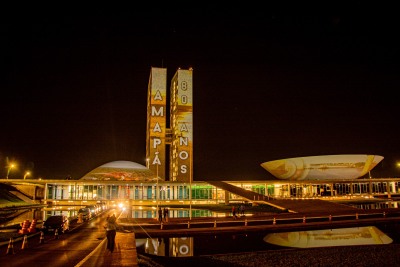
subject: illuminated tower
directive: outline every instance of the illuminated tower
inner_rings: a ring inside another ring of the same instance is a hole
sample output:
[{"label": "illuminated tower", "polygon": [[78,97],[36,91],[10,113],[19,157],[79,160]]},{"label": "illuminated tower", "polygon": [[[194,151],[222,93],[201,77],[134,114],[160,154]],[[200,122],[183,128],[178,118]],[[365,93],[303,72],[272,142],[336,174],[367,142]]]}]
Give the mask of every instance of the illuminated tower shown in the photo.
[{"label": "illuminated tower", "polygon": [[170,157],[170,181],[188,182],[192,181],[193,170],[192,166],[193,156],[192,157],[193,149],[193,97],[192,90],[193,86],[192,81],[192,69],[186,70],[178,69],[171,82],[170,113],[171,142]]},{"label": "illuminated tower", "polygon": [[[168,129],[166,124],[167,94],[166,90],[167,80],[167,72],[165,68],[152,68],[151,70],[148,88],[147,125],[146,155],[148,168],[158,175],[161,180],[177,181],[182,182],[191,182],[193,174],[193,96],[192,69],[186,70],[178,69],[175,74],[171,82],[170,89],[170,107],[169,111],[170,125]],[[166,155],[169,147],[169,176],[167,177],[166,164]]]},{"label": "illuminated tower", "polygon": [[151,70],[148,87],[147,114],[147,123],[146,146],[146,166],[155,173],[163,180],[165,180],[166,148],[166,123],[167,109],[166,105],[167,95],[166,87],[167,83],[167,73],[165,68],[152,68]]}]

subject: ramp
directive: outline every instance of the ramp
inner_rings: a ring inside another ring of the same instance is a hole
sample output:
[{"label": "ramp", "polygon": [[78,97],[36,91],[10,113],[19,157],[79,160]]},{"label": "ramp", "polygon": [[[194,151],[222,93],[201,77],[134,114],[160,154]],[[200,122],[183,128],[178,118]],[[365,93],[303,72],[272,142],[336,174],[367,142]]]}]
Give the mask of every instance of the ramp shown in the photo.
[{"label": "ramp", "polygon": [[221,181],[208,181],[206,182],[214,186],[227,191],[234,194],[242,197],[250,201],[255,201],[264,200],[265,196],[261,194],[238,187]]},{"label": "ramp", "polygon": [[326,212],[334,214],[337,213],[356,213],[358,209],[345,205],[325,200],[315,199],[276,199],[270,198],[261,194],[244,189],[221,181],[206,181],[210,184],[219,188],[247,199],[248,200],[255,203],[263,204],[272,206],[282,210],[287,210],[291,212],[300,213],[315,213]]},{"label": "ramp", "polygon": [[10,191],[10,193],[11,193],[17,197],[25,202],[30,204],[34,204],[35,202],[31,199],[20,192],[18,191]]}]

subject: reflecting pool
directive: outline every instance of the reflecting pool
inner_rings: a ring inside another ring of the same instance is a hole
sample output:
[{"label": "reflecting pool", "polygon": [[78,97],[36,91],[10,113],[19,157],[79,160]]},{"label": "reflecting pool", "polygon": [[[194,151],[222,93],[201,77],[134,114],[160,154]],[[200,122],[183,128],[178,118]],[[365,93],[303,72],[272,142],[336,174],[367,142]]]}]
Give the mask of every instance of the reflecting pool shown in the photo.
[{"label": "reflecting pool", "polygon": [[370,245],[382,245],[394,243],[398,243],[399,238],[395,233],[399,229],[384,229],[391,232],[386,234],[375,226],[349,228],[320,230],[299,232],[271,233],[266,233],[262,232],[232,235],[224,234],[205,236],[182,237],[166,238],[156,238],[136,239],[137,251],[138,253],[154,255],[166,257],[185,257],[205,255],[249,252],[284,249],[289,247],[294,248],[305,248],[335,246]]}]

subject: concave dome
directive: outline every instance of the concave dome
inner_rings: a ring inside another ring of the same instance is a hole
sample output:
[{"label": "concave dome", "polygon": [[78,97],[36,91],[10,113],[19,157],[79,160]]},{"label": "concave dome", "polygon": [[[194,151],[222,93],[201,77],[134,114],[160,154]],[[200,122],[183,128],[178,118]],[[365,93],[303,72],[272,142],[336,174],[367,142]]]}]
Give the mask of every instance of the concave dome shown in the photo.
[{"label": "concave dome", "polygon": [[114,161],[102,165],[94,169],[81,178],[81,180],[99,180],[122,181],[140,181],[144,182],[149,181],[156,181],[157,179],[153,172],[146,167],[140,164],[134,162],[128,161]]}]

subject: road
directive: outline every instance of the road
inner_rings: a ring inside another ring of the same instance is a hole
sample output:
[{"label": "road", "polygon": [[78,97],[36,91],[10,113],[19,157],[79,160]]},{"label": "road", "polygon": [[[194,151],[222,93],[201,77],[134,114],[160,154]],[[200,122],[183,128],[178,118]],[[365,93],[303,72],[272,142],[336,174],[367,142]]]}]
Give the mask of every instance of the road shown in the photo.
[{"label": "road", "polygon": [[[77,227],[72,229],[68,232],[57,236],[52,234],[45,234],[41,242],[40,234],[30,237],[25,244],[25,248],[22,249],[23,240],[13,243],[12,250],[9,245],[0,247],[0,261],[2,267],[35,266],[49,266],[53,267],[76,266],[100,244],[105,238],[105,233],[104,226],[107,214],[115,212],[112,209],[107,212],[95,217],[89,221],[81,224]],[[13,250],[14,254],[6,254],[12,252]]]}]

